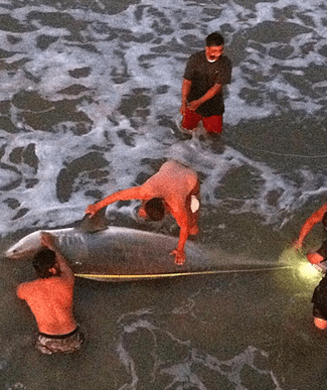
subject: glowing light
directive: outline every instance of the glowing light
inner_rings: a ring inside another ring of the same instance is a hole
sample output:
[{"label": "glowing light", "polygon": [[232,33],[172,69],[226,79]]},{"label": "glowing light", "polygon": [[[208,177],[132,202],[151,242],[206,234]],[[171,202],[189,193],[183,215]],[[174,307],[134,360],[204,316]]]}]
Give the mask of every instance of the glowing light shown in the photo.
[{"label": "glowing light", "polygon": [[314,266],[308,261],[306,257],[303,253],[298,251],[293,248],[286,248],[282,253],[280,257],[279,262],[289,266],[293,268],[294,272],[298,278],[307,283],[313,284],[319,282],[319,281],[323,275],[319,268]]},{"label": "glowing light", "polygon": [[322,273],[311,264],[308,261],[307,263],[301,262],[298,266],[297,272],[298,270],[299,275],[302,279],[315,280],[320,277],[321,279]]}]

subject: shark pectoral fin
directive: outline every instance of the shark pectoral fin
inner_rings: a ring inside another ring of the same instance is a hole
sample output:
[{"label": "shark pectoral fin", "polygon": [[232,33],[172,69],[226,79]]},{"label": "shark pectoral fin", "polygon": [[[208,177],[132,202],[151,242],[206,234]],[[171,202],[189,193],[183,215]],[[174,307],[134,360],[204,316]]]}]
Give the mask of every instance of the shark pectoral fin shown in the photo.
[{"label": "shark pectoral fin", "polygon": [[89,213],[85,215],[76,228],[77,229],[84,232],[89,233],[94,233],[103,230],[107,229],[108,225],[108,222],[105,216],[105,208],[99,210],[94,216],[90,217]]}]

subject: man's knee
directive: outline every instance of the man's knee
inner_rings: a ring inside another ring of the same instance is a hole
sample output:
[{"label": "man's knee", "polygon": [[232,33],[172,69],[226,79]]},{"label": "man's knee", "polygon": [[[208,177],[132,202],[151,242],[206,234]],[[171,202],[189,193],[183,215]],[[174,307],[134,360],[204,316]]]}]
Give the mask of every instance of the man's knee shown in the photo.
[{"label": "man's knee", "polygon": [[321,318],[315,317],[314,318],[314,323],[316,327],[322,330],[325,330],[327,327],[327,321]]},{"label": "man's knee", "polygon": [[308,260],[311,264],[317,264],[324,260],[323,256],[316,252],[308,252],[306,256]]}]

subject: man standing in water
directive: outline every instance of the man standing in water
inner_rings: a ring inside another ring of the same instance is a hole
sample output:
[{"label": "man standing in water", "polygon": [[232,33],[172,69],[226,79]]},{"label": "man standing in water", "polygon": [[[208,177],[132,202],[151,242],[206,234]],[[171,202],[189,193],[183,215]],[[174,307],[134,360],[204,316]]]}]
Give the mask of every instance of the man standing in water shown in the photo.
[{"label": "man standing in water", "polygon": [[162,219],[166,213],[172,214],[180,228],[180,235],[177,248],[170,253],[175,256],[175,263],[181,265],[185,262],[185,255],[184,248],[188,235],[196,235],[199,231],[197,226],[199,203],[198,199],[200,187],[198,178],[196,172],[190,168],[176,161],[172,160],[163,164],[158,172],[147,180],[143,185],[123,190],[112,194],[95,204],[87,206],[85,213],[92,216],[102,208],[117,201],[136,199],[143,201],[139,211],[139,216],[144,218],[149,217],[153,220],[158,221]]},{"label": "man standing in water", "polygon": [[84,336],[81,332],[73,316],[73,300],[74,274],[63,257],[55,244],[52,236],[42,231],[41,242],[44,247],[40,252],[36,254],[33,260],[33,265],[39,278],[37,280],[20,284],[17,289],[17,294],[19,298],[26,301],[35,317],[39,330],[39,334],[36,343],[37,348],[44,354],[63,353],[71,353],[77,351],[81,346],[84,340]]},{"label": "man standing in water", "polygon": [[218,134],[222,132],[222,121],[224,110],[223,86],[231,82],[231,71],[232,67],[230,59],[223,54],[224,50],[224,38],[217,31],[207,36],[205,50],[193,54],[188,60],[182,83],[182,102],[180,112],[183,117],[181,127],[187,130],[192,130],[197,127],[198,123],[202,120],[204,129],[209,133],[214,133]]},{"label": "man standing in water", "polygon": [[[323,330],[327,328],[327,275],[325,275],[317,287],[316,287],[312,298],[314,322],[317,327]],[[306,221],[302,227],[298,239],[293,246],[298,250],[302,249],[303,241],[315,224],[321,222],[325,230],[327,230],[327,203],[312,214]],[[327,259],[327,240],[325,240],[320,248],[314,252],[308,252],[306,256],[311,264],[318,264]]]}]

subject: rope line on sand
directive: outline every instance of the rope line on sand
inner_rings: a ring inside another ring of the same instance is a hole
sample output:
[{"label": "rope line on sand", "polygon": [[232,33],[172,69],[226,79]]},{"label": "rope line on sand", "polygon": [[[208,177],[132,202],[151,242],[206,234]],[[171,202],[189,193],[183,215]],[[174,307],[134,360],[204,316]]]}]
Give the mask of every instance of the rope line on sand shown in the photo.
[{"label": "rope line on sand", "polygon": [[100,274],[93,274],[75,273],[75,277],[81,277],[93,279],[99,278],[106,279],[146,279],[157,278],[170,277],[185,276],[208,275],[228,273],[247,273],[251,272],[272,271],[286,269],[294,269],[290,266],[277,266],[275,267],[257,268],[251,269],[229,270],[215,270],[187,272],[166,273],[158,274],[116,274],[112,275]]}]

